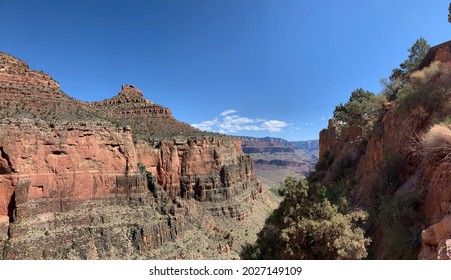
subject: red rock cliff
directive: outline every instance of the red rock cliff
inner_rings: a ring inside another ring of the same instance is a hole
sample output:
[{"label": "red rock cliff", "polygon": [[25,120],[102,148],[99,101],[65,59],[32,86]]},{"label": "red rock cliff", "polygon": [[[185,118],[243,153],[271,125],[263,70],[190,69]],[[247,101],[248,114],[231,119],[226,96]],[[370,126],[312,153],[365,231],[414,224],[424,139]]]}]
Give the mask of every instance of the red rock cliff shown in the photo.
[{"label": "red rock cliff", "polygon": [[[2,152],[2,158],[7,162],[7,166],[0,176],[0,190],[2,199],[0,203],[0,215],[8,215],[8,211],[13,211],[7,206],[19,203],[13,200],[32,201],[37,201],[45,199],[52,205],[51,209],[42,208],[35,211],[41,212],[64,207],[63,200],[86,200],[110,195],[116,187],[116,177],[122,177],[136,173],[137,161],[136,152],[132,139],[130,130],[112,128],[109,124],[93,123],[70,123],[50,125],[44,122],[37,122],[27,119],[19,121],[8,119],[0,123],[0,145]],[[11,220],[29,215],[18,208]],[[18,197],[17,188],[22,185],[27,185],[26,190],[21,193],[22,197]]]},{"label": "red rock cliff", "polygon": [[[240,139],[204,133],[174,119],[170,110],[145,99],[141,91],[133,86],[123,86],[119,95],[108,100],[90,103],[75,100],[62,93],[58,84],[48,75],[29,69],[27,63],[0,52],[0,184],[0,256],[7,258],[43,258],[49,254],[51,258],[68,258],[68,252],[76,253],[73,258],[85,258],[90,251],[94,258],[121,257],[117,250],[139,255],[142,251],[153,249],[181,236],[187,222],[193,220],[187,213],[191,211],[183,201],[192,201],[198,208],[243,220],[247,215],[250,205],[240,205],[242,201],[253,200],[262,188],[254,175],[251,158],[242,153]],[[36,232],[45,232],[44,237]]]}]

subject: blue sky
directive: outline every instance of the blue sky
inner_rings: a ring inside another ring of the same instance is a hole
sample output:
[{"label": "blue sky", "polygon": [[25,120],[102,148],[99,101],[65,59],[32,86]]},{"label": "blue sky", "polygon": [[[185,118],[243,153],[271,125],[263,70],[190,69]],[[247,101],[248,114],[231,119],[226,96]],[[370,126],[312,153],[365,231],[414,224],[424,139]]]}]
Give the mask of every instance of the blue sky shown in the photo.
[{"label": "blue sky", "polygon": [[407,49],[420,37],[424,37],[432,46],[451,39],[451,25],[447,21],[449,1],[351,0],[334,1],[280,0],[206,0],[92,1],[0,0],[0,50],[27,61],[32,68],[49,73],[58,81],[65,92],[79,100],[94,101],[109,98],[119,93],[121,84],[133,84],[144,92],[146,98],[171,109],[177,119],[206,129],[234,135],[271,136],[294,140],[316,139],[320,130],[327,126],[327,120],[338,103],[347,101],[351,92],[360,87],[377,93],[381,89],[379,81],[385,77],[407,57]]}]

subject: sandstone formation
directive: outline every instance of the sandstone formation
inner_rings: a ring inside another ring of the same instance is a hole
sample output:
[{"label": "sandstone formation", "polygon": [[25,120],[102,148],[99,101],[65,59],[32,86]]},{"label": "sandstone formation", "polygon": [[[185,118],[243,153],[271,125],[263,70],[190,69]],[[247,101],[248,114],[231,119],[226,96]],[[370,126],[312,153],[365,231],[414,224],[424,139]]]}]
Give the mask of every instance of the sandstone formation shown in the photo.
[{"label": "sandstone formation", "polygon": [[[48,125],[44,122],[37,122],[27,119],[20,120],[6,119],[0,125],[0,139],[3,157],[8,158],[8,168],[1,177],[1,190],[4,194],[4,200],[0,204],[0,214],[7,215],[9,211],[16,211],[12,218],[29,216],[21,209],[7,209],[13,205],[30,200],[37,201],[47,197],[46,204],[50,199],[55,206],[51,208],[63,207],[63,199],[67,198],[79,200],[93,199],[111,193],[116,186],[116,177],[123,177],[136,173],[137,160],[130,130],[111,128],[108,124],[94,123],[72,123]],[[32,211],[33,213],[49,210],[44,208]],[[7,199],[14,196],[15,202]]]},{"label": "sandstone formation", "polygon": [[189,137],[177,137],[156,142],[141,142],[137,143],[139,161],[143,163],[151,174],[156,174],[156,180],[172,198],[179,196],[188,199],[195,199],[201,201],[224,201],[254,185],[258,184],[253,173],[253,165],[249,156],[242,155],[239,139],[234,138],[206,136]]},{"label": "sandstone formation", "polygon": [[143,93],[132,85],[125,85],[117,96],[107,100],[89,103],[70,98],[60,90],[59,85],[49,75],[29,69],[27,63],[0,52],[0,257],[10,259],[75,258],[104,259],[160,257],[152,252],[180,238],[187,238],[184,234],[204,228],[203,217],[213,218],[216,229],[222,220],[232,219],[236,224],[250,217],[254,204],[263,205],[260,197],[261,185],[255,177],[251,157],[242,154],[240,139],[204,133],[174,119],[170,110],[145,99]]},{"label": "sandstone formation", "polygon": [[86,104],[105,118],[112,121],[131,126],[133,130],[135,138],[147,139],[156,137],[165,138],[169,136],[184,135],[195,135],[199,134],[199,130],[185,123],[179,122],[173,118],[172,113],[169,109],[154,103],[144,97],[142,92],[132,85],[123,85],[120,93],[113,98],[97,102],[90,103]]}]

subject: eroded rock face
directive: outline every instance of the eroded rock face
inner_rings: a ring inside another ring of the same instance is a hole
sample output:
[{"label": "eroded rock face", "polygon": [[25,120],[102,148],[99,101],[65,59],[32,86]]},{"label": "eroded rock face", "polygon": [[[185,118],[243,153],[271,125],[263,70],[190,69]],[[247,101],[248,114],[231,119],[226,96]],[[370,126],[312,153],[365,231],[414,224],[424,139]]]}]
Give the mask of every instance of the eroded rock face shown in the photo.
[{"label": "eroded rock face", "polygon": [[223,201],[251,187],[260,190],[261,186],[254,176],[252,161],[249,156],[242,155],[239,139],[232,138],[203,137],[199,136],[189,138],[179,137],[155,143],[140,142],[137,146],[139,161],[145,165],[150,173],[155,175],[157,181],[166,191],[172,197],[180,196],[189,199],[193,198],[200,201]]},{"label": "eroded rock face", "polygon": [[262,190],[260,184],[254,175],[250,156],[242,155],[240,139],[204,133],[174,119],[170,110],[145,99],[141,91],[131,85],[125,85],[117,96],[107,100],[91,103],[75,100],[62,93],[58,84],[48,75],[29,69],[27,63],[0,52],[0,178],[0,257],[11,259],[70,258],[146,258],[148,252],[180,238],[187,227],[196,229],[195,221],[200,224],[203,215],[219,216],[237,221],[245,219],[252,210],[252,202]]},{"label": "eroded rock face", "polygon": [[[123,128],[116,129],[104,124],[86,123],[50,124],[42,122],[36,124],[31,120],[24,120],[18,121],[9,119],[0,124],[0,147],[2,147],[2,154],[7,157],[10,171],[0,176],[2,184],[3,199],[0,203],[0,215],[8,215],[8,207],[11,203],[11,197],[14,196],[15,204],[25,205],[29,202],[43,200],[52,201],[51,209],[58,208],[64,208],[63,200],[82,200],[93,199],[110,195],[117,186],[117,177],[123,177],[136,173],[137,161],[136,154],[131,135],[131,131]],[[18,208],[15,214],[16,218],[30,216],[27,210]],[[43,213],[50,210],[48,205],[41,209],[34,209],[33,214]]]}]

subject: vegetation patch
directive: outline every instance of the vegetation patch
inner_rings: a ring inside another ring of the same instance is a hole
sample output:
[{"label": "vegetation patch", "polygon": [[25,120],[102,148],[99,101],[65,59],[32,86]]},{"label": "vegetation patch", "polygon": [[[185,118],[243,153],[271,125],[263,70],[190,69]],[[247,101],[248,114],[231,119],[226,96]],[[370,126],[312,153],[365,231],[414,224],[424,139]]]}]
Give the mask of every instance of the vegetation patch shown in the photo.
[{"label": "vegetation patch", "polygon": [[[374,184],[372,188],[372,197],[369,209],[369,217],[367,231],[371,236],[377,236],[377,245],[371,248],[369,253],[371,258],[376,257],[384,259],[417,259],[417,255],[421,244],[420,239],[420,235],[423,223],[419,209],[423,194],[420,190],[406,191],[400,191],[400,188],[403,184],[400,174],[400,170],[402,170],[403,158],[398,152],[389,150],[384,150],[384,160],[379,169],[380,178]],[[376,248],[383,248],[382,251]]]},{"label": "vegetation patch", "polygon": [[285,181],[286,188],[284,192],[285,197],[279,208],[269,217],[263,230],[260,234],[256,245],[245,247],[242,254],[243,258],[253,259],[257,258],[264,259],[361,259],[367,256],[366,248],[370,243],[370,239],[365,237],[362,226],[367,217],[366,212],[359,210],[355,210],[344,213],[340,212],[340,207],[330,202],[327,196],[326,188],[317,182],[308,182],[303,179],[295,180],[289,176]]},{"label": "vegetation patch", "polygon": [[378,117],[378,111],[381,106],[385,100],[385,97],[381,95],[376,95],[372,92],[366,91],[360,88],[352,92],[349,101],[343,105],[343,104],[336,106],[334,113],[334,117],[338,122],[339,124],[347,126],[353,126],[360,127],[367,131],[371,130]]},{"label": "vegetation patch", "polygon": [[421,106],[427,111],[440,110],[446,104],[446,100],[451,96],[451,65],[448,63],[437,62],[432,63],[430,66],[420,71],[416,71],[410,75],[410,81],[404,84],[402,88],[398,91],[397,96],[399,100],[399,104],[400,112],[404,114]]}]

